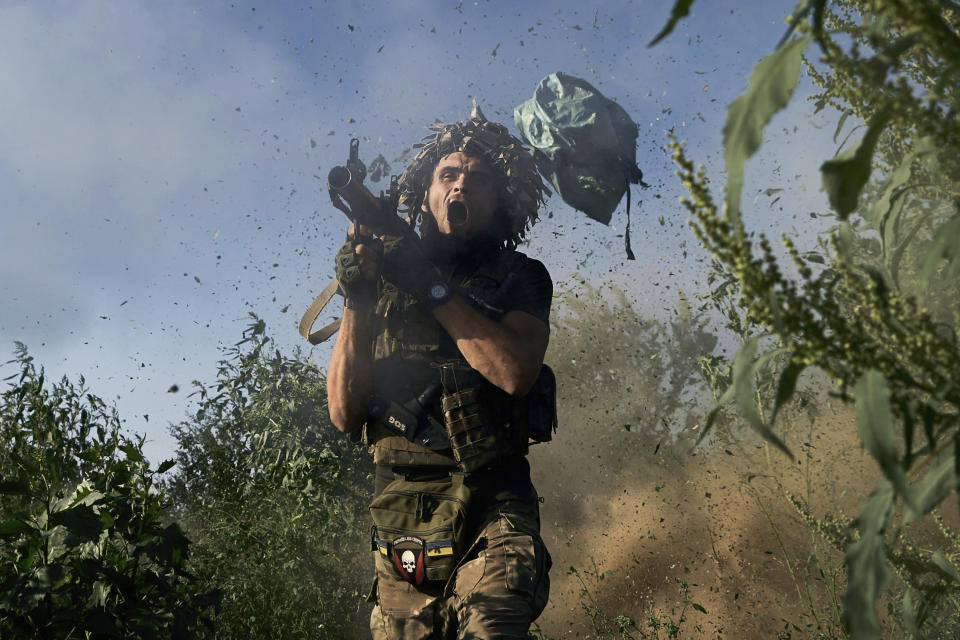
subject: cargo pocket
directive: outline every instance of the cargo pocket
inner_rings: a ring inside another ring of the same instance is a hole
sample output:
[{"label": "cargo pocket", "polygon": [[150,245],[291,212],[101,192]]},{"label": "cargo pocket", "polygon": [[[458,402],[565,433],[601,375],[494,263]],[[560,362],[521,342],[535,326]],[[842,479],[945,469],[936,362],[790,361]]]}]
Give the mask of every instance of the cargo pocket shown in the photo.
[{"label": "cargo pocket", "polygon": [[485,571],[486,559],[486,552],[481,550],[477,556],[465,562],[458,567],[454,576],[452,589],[454,593],[461,601],[465,601],[473,592],[483,577]]},{"label": "cargo pocket", "polygon": [[549,571],[552,561],[539,535],[533,535],[514,529],[507,519],[501,517],[501,526],[505,535],[503,546],[505,555],[506,585],[508,590],[522,594],[531,602],[531,620],[536,619],[545,607],[549,596]]}]

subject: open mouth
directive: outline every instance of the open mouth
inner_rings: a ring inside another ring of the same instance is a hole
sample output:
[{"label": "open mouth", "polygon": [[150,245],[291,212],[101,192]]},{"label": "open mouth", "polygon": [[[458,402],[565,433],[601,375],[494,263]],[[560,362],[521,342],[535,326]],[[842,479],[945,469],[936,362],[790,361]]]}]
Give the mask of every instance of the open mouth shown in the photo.
[{"label": "open mouth", "polygon": [[452,226],[460,226],[467,222],[468,216],[468,210],[466,205],[464,202],[455,200],[448,203],[447,208],[447,219]]}]

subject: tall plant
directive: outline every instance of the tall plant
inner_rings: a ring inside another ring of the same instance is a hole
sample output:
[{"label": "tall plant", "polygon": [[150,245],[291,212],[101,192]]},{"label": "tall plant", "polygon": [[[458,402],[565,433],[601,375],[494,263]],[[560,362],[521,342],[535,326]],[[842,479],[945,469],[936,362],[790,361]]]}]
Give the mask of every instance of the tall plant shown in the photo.
[{"label": "tall plant", "polygon": [[[677,141],[671,143],[680,176],[690,195],[683,203],[691,214],[694,234],[734,279],[746,320],[773,336],[786,363],[778,380],[774,406],[767,415],[754,404],[754,374],[773,354],[764,351],[762,335],[747,341],[733,361],[731,386],[720,401],[733,401],[751,425],[773,443],[788,451],[770,427],[778,410],[794,395],[800,374],[809,367],[820,368],[837,382],[837,396],[855,403],[860,437],[885,476],[861,510],[845,550],[849,582],[844,604],[844,619],[853,638],[875,638],[882,628],[874,606],[890,580],[889,560],[896,558],[895,540],[902,524],[920,519],[956,490],[960,478],[960,351],[957,344],[956,276],[960,265],[960,117],[960,4],[946,0],[802,0],[795,9],[788,32],[774,52],[755,66],[747,91],[730,105],[724,128],[726,191],[721,207],[711,197],[703,167],[696,170]],[[740,199],[746,160],[758,150],[769,119],[790,102],[803,64],[822,90],[814,99],[842,111],[838,132],[851,116],[862,121],[862,138],[821,165],[822,183],[839,223],[828,236],[829,264],[822,269],[805,258],[788,237],[782,239],[794,267],[784,270],[769,240],[761,235],[755,243],[743,224]],[[928,554],[909,582],[925,600],[960,590],[960,573],[945,553]],[[916,632],[923,621],[908,589],[901,610],[906,626]],[[679,0],[659,40],[688,13],[693,0]],[[903,521],[894,518],[899,503],[903,505]]]}]

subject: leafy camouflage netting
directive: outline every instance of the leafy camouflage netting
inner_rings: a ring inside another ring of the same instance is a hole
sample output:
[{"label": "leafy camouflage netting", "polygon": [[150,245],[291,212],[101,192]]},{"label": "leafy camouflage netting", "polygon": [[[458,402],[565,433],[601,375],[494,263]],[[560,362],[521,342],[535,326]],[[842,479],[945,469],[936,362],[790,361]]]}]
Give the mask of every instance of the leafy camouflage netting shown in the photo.
[{"label": "leafy camouflage netting", "polygon": [[438,121],[429,126],[432,132],[414,147],[418,152],[398,179],[400,191],[399,205],[410,221],[414,222],[419,214],[425,193],[430,184],[434,167],[444,156],[458,151],[486,158],[503,179],[503,188],[500,195],[502,210],[506,213],[502,240],[513,249],[525,236],[526,230],[536,222],[539,208],[550,193],[540,176],[533,158],[520,140],[509,134],[504,126],[487,120],[475,103],[469,121],[449,124]]}]

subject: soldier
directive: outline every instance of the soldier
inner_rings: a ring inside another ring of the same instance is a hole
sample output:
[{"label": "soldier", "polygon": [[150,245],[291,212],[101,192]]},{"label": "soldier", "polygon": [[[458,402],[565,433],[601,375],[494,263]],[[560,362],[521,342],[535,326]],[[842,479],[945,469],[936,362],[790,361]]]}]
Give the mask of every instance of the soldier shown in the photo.
[{"label": "soldier", "polygon": [[548,343],[552,280],[542,263],[514,250],[536,218],[547,191],[522,143],[475,108],[469,121],[452,124],[434,123],[432,132],[399,179],[400,207],[412,224],[419,220],[419,233],[373,238],[353,227],[337,258],[337,274],[346,307],[327,373],[328,404],[332,422],[342,432],[361,435],[373,452],[376,471],[372,544],[376,561],[371,628],[374,639],[479,638],[523,638],[548,601],[550,558],[539,533],[539,498],[532,484],[526,455],[529,442],[547,441],[555,427],[555,382],[543,359]]}]

